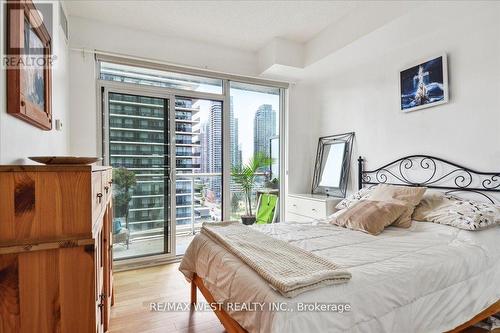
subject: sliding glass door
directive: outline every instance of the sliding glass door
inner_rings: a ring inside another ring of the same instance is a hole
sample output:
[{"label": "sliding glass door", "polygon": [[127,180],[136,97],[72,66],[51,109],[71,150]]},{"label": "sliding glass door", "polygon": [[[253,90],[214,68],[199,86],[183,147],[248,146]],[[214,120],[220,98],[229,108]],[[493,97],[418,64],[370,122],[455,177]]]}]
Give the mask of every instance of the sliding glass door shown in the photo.
[{"label": "sliding glass door", "polygon": [[223,197],[222,184],[222,122],[223,102],[197,98],[177,97],[175,103],[175,169],[176,239],[176,255],[183,255],[194,235],[200,230],[202,222],[220,221],[222,217],[222,203]]},{"label": "sliding glass door", "polygon": [[[172,252],[168,245],[175,240],[175,254],[182,255],[203,222],[220,221],[222,217],[223,184],[222,179],[222,119],[223,105],[222,101],[188,97],[154,97],[143,94],[138,95],[118,89],[106,89],[105,96],[107,123],[109,142],[105,156],[109,156],[108,164],[114,167],[114,217],[114,259],[122,259],[167,253]],[[174,112],[169,112],[170,100],[174,100]],[[169,238],[172,227],[175,227],[175,237]],[[173,136],[170,135],[170,126],[173,126]],[[173,124],[169,123],[171,113]],[[174,199],[171,204],[171,194]]]},{"label": "sliding glass door", "polygon": [[134,94],[118,90],[106,90],[104,96],[107,107],[106,118],[108,134],[107,161],[114,169],[113,180],[114,210],[113,233],[114,253],[115,259],[135,257],[168,252],[170,219],[170,181],[171,167],[170,158],[169,99],[165,98]]}]

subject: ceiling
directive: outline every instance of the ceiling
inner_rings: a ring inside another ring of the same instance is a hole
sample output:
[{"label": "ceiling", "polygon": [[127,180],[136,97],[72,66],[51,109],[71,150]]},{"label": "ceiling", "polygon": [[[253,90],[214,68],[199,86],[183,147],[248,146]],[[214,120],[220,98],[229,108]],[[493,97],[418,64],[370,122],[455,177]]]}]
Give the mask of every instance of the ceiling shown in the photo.
[{"label": "ceiling", "polygon": [[77,16],[153,33],[159,35],[182,38],[211,43],[252,52],[258,51],[274,38],[279,37],[298,43],[305,43],[311,39],[328,26],[339,20],[357,7],[359,3],[352,1],[121,1],[111,0],[92,1],[83,0],[79,1],[64,1],[70,16]]}]

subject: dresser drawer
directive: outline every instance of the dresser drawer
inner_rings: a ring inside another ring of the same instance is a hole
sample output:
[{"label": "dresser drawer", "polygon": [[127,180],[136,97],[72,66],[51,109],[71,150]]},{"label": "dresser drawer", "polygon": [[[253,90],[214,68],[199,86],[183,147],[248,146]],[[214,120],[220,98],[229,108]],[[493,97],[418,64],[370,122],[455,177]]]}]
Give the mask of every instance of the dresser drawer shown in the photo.
[{"label": "dresser drawer", "polygon": [[92,219],[94,224],[104,207],[106,200],[102,181],[104,172],[98,171],[92,173]]},{"label": "dresser drawer", "polygon": [[286,214],[286,221],[289,222],[310,222],[314,221],[314,219],[310,217],[303,216],[298,214],[292,213],[288,211]]},{"label": "dresser drawer", "polygon": [[297,197],[289,196],[288,199],[288,207],[287,211],[291,213],[318,219],[326,217],[327,215],[326,205],[324,201],[309,200]]},{"label": "dresser drawer", "polygon": [[112,170],[111,168],[102,172],[102,182],[103,194],[104,192],[106,203],[112,196]]}]

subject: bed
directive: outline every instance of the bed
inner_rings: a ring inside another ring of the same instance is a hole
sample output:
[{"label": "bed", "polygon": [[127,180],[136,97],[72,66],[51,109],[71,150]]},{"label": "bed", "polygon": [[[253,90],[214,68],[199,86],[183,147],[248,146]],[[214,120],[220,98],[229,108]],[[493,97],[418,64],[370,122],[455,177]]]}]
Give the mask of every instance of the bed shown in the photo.
[{"label": "bed", "polygon": [[[378,237],[320,222],[304,223],[287,222],[253,227],[264,233],[305,249],[347,268],[353,277],[348,283],[323,287],[288,299],[277,293],[256,273],[231,253],[202,234],[196,236],[184,256],[180,269],[192,285],[192,302],[196,302],[196,289],[200,289],[207,301],[236,304],[277,304],[280,311],[253,308],[261,311],[242,311],[236,308],[214,309],[228,332],[310,332],[315,331],[346,332],[444,332],[468,326],[500,310],[500,230],[498,226],[483,231],[473,232],[434,223],[413,221],[409,229],[389,227]],[[402,158],[371,171],[363,170],[363,159],[359,160],[358,179],[360,186],[369,186],[381,183],[392,184],[421,185],[445,191],[463,192],[467,195],[476,195],[485,200],[495,201],[494,194],[500,192],[500,173],[477,172],[438,158],[422,155],[414,155]],[[296,311],[299,304],[349,304],[351,311]]]}]

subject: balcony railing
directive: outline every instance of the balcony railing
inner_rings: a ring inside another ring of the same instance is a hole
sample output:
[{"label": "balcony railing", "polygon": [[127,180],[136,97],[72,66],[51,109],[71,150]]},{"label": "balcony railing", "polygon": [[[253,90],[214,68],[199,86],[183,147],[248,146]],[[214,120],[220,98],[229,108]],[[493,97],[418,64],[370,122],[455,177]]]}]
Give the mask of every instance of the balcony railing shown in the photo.
[{"label": "balcony railing", "polygon": [[200,152],[184,151],[176,151],[176,157],[200,157],[201,155],[201,153]]},{"label": "balcony railing", "polygon": [[[217,186],[212,182],[218,179],[222,184],[221,173],[185,173],[176,175],[176,182],[178,185],[175,189],[177,211],[175,215],[176,230],[178,235],[195,234],[197,230],[201,227],[202,222],[207,221],[220,220],[221,216],[221,193],[213,193],[212,187],[217,191]],[[134,219],[129,221],[130,229],[130,241],[135,241],[152,239],[165,237],[163,228],[155,227],[155,224],[164,223],[163,219],[159,220],[154,218],[140,218],[139,215]],[[131,207],[129,211],[135,213],[158,211],[164,209],[162,201],[154,202],[147,201],[153,206],[147,207]],[[163,196],[162,194],[154,195],[147,195],[146,192],[137,192],[138,188],[133,193],[132,198],[146,198],[149,200],[157,200]]]},{"label": "balcony railing", "polygon": [[176,168],[187,169],[197,169],[201,167],[202,166],[198,163],[199,164],[193,163],[176,163]]},{"label": "balcony railing", "polygon": [[189,139],[184,140],[182,139],[176,139],[176,144],[193,145],[200,145],[200,141],[196,141],[191,139],[187,140]]},{"label": "balcony railing", "polygon": [[[199,232],[203,222],[221,220],[222,214],[222,202],[221,198],[222,182],[222,173],[177,173],[176,177],[175,192],[176,211],[173,215],[177,217],[171,223],[176,225],[176,240],[188,239]],[[164,214],[169,214],[168,220],[173,212],[164,208],[166,197],[162,194],[142,194],[137,192],[138,186],[132,195],[132,199],[143,197],[148,200],[143,206],[138,204],[131,208],[132,213],[129,217],[130,247],[132,252],[145,246],[151,246],[158,243],[157,248],[161,248],[165,234],[164,225],[165,221]],[[225,199],[231,202],[230,216],[231,220],[239,219],[245,210],[243,193],[237,184],[231,181],[230,186],[231,196]],[[255,190],[252,200],[252,205],[255,209],[256,201],[255,192],[264,185],[264,174],[259,173]],[[163,193],[163,185],[159,190],[154,193]],[[120,247],[121,251],[130,251]],[[139,168],[141,172],[149,171]],[[234,200],[233,196],[237,196],[238,200]]]},{"label": "balcony railing", "polygon": [[[220,220],[222,211],[220,198],[222,193],[211,193],[210,197],[208,194],[210,184],[210,180],[217,180],[217,178],[222,182],[222,173],[192,173],[190,174],[176,174],[176,180],[181,181],[186,181],[189,185],[183,188],[182,190],[189,189],[190,199],[186,199],[187,205],[189,206],[191,214],[185,218],[189,219],[188,224],[176,225],[177,234],[182,234],[189,233],[194,235],[201,225],[204,220]],[[219,197],[217,202],[217,196]]]}]

